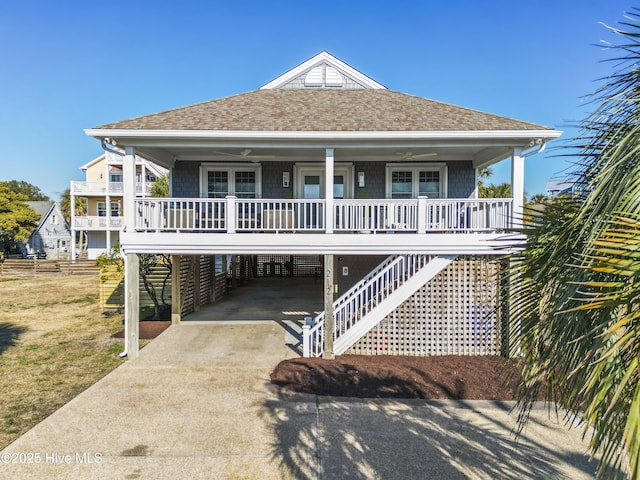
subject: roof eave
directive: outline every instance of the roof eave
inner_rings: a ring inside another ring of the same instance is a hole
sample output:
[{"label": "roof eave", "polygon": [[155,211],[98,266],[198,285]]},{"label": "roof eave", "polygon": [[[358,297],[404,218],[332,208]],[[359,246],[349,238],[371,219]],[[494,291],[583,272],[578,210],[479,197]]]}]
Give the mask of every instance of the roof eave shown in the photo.
[{"label": "roof eave", "polygon": [[516,139],[539,138],[545,141],[555,139],[562,135],[562,131],[550,129],[491,130],[439,131],[253,131],[203,130],[105,129],[98,128],[94,129],[86,129],[85,133],[89,136],[99,139],[109,138],[114,139],[156,139],[160,140],[175,139],[223,140],[227,139],[240,140],[351,140],[416,140],[445,139],[449,140],[492,139]]}]

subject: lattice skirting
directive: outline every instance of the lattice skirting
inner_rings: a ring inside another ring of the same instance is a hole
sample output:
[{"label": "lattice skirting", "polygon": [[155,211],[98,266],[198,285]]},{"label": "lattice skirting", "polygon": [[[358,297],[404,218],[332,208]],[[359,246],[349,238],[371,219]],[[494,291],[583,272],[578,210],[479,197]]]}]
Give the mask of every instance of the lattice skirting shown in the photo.
[{"label": "lattice skirting", "polygon": [[346,352],[351,354],[424,356],[433,355],[498,355],[501,348],[501,327],[499,279],[500,260],[496,258],[461,256],[415,293]]}]

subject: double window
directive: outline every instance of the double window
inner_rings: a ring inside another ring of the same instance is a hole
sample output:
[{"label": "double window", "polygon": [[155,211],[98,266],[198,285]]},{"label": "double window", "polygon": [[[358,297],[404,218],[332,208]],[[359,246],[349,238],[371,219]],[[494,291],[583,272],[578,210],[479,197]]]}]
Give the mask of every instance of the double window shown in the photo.
[{"label": "double window", "polygon": [[416,198],[420,196],[431,198],[446,198],[446,165],[442,164],[432,164],[427,166],[423,164],[393,164],[386,167],[386,197],[395,199],[412,198]]},{"label": "double window", "polygon": [[[120,201],[110,201],[110,217],[120,217]],[[107,216],[106,201],[97,201],[97,210],[98,216],[103,217]]]},{"label": "double window", "polygon": [[234,195],[239,198],[259,198],[261,193],[260,190],[260,176],[261,171],[259,166],[245,166],[220,165],[216,166],[203,166],[201,173],[201,196],[208,198],[223,198],[229,195]]}]

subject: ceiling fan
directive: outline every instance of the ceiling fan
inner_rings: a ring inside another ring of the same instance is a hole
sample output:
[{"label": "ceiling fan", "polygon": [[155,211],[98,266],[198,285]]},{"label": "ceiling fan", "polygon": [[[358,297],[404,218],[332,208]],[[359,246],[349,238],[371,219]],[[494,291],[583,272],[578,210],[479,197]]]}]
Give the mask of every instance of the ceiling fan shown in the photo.
[{"label": "ceiling fan", "polygon": [[261,159],[274,158],[276,155],[251,155],[252,150],[248,148],[241,150],[238,154],[234,153],[224,152],[220,151],[214,152],[222,155],[230,156],[244,160],[255,161]]},{"label": "ceiling fan", "polygon": [[421,159],[425,158],[434,157],[438,155],[437,153],[433,152],[428,153],[416,154],[414,152],[408,151],[406,152],[396,152],[396,155],[398,155],[402,161],[406,160]]}]

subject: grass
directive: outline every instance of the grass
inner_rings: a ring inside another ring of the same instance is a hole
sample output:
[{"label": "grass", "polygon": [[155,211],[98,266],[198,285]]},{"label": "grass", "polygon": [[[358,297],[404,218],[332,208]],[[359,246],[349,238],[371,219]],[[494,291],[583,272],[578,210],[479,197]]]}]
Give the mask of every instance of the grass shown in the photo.
[{"label": "grass", "polygon": [[26,278],[0,278],[0,389],[2,396],[0,407],[0,450],[122,363],[118,355],[123,349],[123,341],[111,338],[112,334],[122,329],[122,315],[102,316],[97,293],[99,280],[97,276],[78,276],[40,275]]}]

